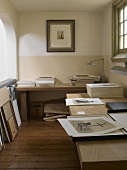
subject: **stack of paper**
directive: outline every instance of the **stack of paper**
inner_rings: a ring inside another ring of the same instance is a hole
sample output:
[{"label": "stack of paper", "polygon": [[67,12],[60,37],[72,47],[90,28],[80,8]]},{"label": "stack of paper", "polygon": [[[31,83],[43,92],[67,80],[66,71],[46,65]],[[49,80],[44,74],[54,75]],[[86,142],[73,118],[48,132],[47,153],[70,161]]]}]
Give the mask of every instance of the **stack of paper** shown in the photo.
[{"label": "stack of paper", "polygon": [[36,82],[36,86],[54,86],[55,82],[55,78],[51,77],[40,77],[35,79]]},{"label": "stack of paper", "polygon": [[17,84],[19,86],[35,86],[35,81],[18,81]]},{"label": "stack of paper", "polygon": [[99,81],[100,80],[100,76],[88,75],[71,75],[70,78],[70,80],[76,81],[76,80],[80,81],[78,80],[88,80]]},{"label": "stack of paper", "polygon": [[99,76],[87,75],[71,75],[70,78],[72,85],[79,86],[86,86],[86,84],[94,83],[95,81],[99,81],[100,79],[100,77]]},{"label": "stack of paper", "polygon": [[112,83],[101,83],[99,84],[87,84],[86,86],[88,95],[91,97],[106,98],[122,97],[123,97],[123,87],[119,85]]},{"label": "stack of paper", "polygon": [[71,80],[71,84],[75,86],[82,86],[80,87],[84,86],[85,88],[86,84],[90,83],[94,83],[94,80],[90,79],[88,80]]}]

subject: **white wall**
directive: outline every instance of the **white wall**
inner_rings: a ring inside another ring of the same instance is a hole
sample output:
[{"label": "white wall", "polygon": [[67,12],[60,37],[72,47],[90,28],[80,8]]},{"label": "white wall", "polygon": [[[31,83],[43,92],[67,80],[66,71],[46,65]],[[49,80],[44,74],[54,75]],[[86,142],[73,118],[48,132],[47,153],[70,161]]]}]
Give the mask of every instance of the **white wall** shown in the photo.
[{"label": "white wall", "polygon": [[18,66],[17,49],[17,40],[16,36],[18,28],[18,16],[16,11],[14,7],[7,1],[9,0],[0,0],[0,18],[3,24],[3,28],[5,29],[6,43],[6,55],[2,55],[2,53],[0,53],[0,57],[6,57],[6,65],[3,66],[6,67],[6,73],[4,72],[1,74],[6,75],[4,78],[17,78],[18,76]]},{"label": "white wall", "polygon": [[3,15],[1,14],[5,15],[4,14],[8,16],[8,18],[9,16],[13,24],[15,31],[16,33],[17,31],[17,23],[18,25],[17,17],[18,15],[16,10],[8,0],[0,0],[0,14]]},{"label": "white wall", "polygon": [[[92,67],[86,66],[86,62],[95,59],[102,57],[102,39],[101,35],[102,29],[102,21],[101,15],[97,13],[77,12],[52,12],[54,13],[46,12],[35,13],[20,13],[19,16],[19,67],[20,65],[19,72],[19,78],[24,80],[27,79],[34,79],[35,77],[48,75],[52,75],[56,77],[65,82],[69,82],[69,75],[74,74],[91,74],[98,75],[102,74],[100,70],[101,70],[101,65],[98,61],[97,67]],[[50,53],[46,52],[46,20],[58,20],[56,19],[63,20],[61,19],[71,20],[71,19],[75,20],[75,52],[56,52]]]}]

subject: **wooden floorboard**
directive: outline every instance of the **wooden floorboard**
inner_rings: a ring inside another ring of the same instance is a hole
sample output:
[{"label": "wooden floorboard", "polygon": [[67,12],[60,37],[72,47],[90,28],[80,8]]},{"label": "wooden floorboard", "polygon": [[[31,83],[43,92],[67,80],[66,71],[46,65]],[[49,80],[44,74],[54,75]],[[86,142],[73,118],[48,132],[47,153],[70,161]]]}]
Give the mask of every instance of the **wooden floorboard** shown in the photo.
[{"label": "wooden floorboard", "polygon": [[23,122],[18,133],[18,134],[13,142],[9,144],[5,144],[5,148],[0,152],[0,170],[7,170],[5,169],[14,170],[34,170],[38,169],[47,170],[80,170],[80,166],[78,154],[77,149],[75,144],[72,140],[66,133],[63,128],[62,128],[58,122],[48,122],[33,120],[31,120],[27,122]]}]

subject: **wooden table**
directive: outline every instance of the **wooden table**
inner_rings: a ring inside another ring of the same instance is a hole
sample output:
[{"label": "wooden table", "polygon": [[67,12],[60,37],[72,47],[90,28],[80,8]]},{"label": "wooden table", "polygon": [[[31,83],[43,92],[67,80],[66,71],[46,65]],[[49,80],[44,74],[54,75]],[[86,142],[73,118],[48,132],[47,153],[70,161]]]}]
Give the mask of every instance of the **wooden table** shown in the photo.
[{"label": "wooden table", "polygon": [[60,92],[62,91],[66,91],[66,93],[70,93],[75,91],[77,93],[86,92],[86,87],[81,87],[69,85],[56,85],[54,86],[27,86],[29,87],[25,86],[27,87],[21,86],[23,87],[19,86],[18,86],[15,88],[17,92],[20,92],[20,103],[21,107],[20,112],[21,119],[24,123],[25,122],[27,121],[28,111],[29,94],[29,92],[38,92],[45,91],[49,92],[54,91]]},{"label": "wooden table", "polygon": [[[77,147],[80,160],[81,168],[83,170],[126,170],[127,168],[127,140],[125,139],[119,139],[117,140],[108,140],[96,141],[92,141],[76,142]],[[77,111],[83,111],[87,114],[97,114],[106,115],[107,111],[107,108],[104,106],[71,106],[69,107],[70,109],[71,115],[74,116],[76,115]],[[89,97],[87,94],[67,94],[67,98],[74,98]],[[111,98],[109,99],[102,99],[104,103],[105,102],[111,102],[115,101],[118,102],[123,101],[127,101],[127,99],[121,98],[117,98],[113,99]]]}]

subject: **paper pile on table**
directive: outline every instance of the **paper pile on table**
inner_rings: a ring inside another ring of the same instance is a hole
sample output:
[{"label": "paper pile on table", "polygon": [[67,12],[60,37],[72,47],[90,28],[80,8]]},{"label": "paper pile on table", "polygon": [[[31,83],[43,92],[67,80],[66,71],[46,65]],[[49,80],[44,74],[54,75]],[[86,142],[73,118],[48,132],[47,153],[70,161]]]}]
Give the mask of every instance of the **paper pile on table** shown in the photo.
[{"label": "paper pile on table", "polygon": [[17,84],[19,86],[35,86],[35,81],[18,81]]},{"label": "paper pile on table", "polygon": [[100,77],[99,76],[87,75],[71,75],[70,78],[72,85],[79,86],[86,86],[86,84],[94,83],[95,81],[99,81],[100,79]]},{"label": "paper pile on table", "polygon": [[37,86],[54,86],[55,82],[55,78],[53,77],[40,77],[35,79],[36,85]]}]

